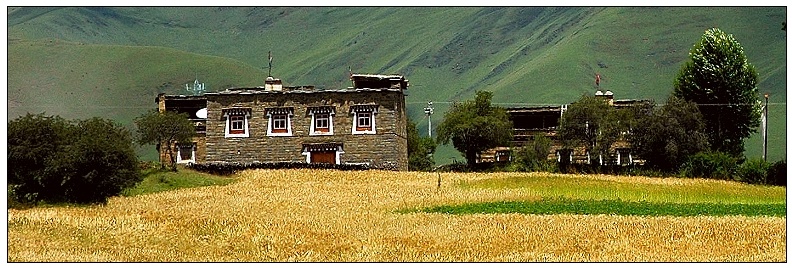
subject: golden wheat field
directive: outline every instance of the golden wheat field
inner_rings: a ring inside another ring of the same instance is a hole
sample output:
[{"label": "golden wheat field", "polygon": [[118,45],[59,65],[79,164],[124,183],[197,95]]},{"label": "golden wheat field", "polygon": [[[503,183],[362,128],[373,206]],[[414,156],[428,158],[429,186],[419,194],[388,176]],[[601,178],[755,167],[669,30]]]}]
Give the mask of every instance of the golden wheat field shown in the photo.
[{"label": "golden wheat field", "polygon": [[[506,261],[574,262],[693,261],[786,262],[786,217],[705,216],[687,217],[654,217],[599,215],[568,215],[484,214],[456,215],[429,213],[396,213],[400,209],[496,200],[526,200],[541,198],[527,188],[495,189],[458,187],[459,183],[513,176],[508,173],[478,174],[443,173],[441,187],[437,187],[438,173],[370,171],[295,170],[257,170],[238,173],[239,181],[230,185],[195,188],[130,197],[114,197],[105,206],[35,208],[23,210],[8,209],[8,262],[154,262],[319,261],[365,262]],[[590,178],[641,184],[731,183],[723,182],[605,176],[593,176]],[[520,174],[520,176],[538,176],[542,174]]]}]

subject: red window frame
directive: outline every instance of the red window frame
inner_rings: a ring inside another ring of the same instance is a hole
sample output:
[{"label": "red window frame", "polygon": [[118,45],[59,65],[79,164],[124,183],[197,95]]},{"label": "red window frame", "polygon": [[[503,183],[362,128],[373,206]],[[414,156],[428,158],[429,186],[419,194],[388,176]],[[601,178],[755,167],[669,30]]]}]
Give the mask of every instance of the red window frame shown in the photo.
[{"label": "red window frame", "polygon": [[272,132],[275,133],[287,133],[288,131],[288,115],[272,115]]},{"label": "red window frame", "polygon": [[230,116],[229,119],[229,133],[232,134],[245,134],[244,116]]},{"label": "red window frame", "polygon": [[356,129],[358,131],[368,131],[372,129],[372,123],[371,125],[373,114],[372,112],[357,112],[356,115],[357,124]]},{"label": "red window frame", "polygon": [[[316,132],[329,132],[330,130],[330,114],[328,113],[318,113],[320,114],[315,114],[314,123],[314,127]],[[322,124],[319,123],[322,122]]]}]

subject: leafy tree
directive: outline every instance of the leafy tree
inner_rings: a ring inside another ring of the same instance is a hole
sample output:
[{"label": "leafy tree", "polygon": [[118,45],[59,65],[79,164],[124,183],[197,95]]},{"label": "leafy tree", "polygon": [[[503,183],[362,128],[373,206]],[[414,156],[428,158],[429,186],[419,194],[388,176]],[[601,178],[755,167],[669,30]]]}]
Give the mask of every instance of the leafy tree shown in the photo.
[{"label": "leafy tree", "polygon": [[610,156],[609,151],[612,145],[621,137],[621,133],[626,131],[629,125],[627,122],[629,118],[628,111],[618,111],[604,100],[593,96],[584,95],[577,102],[570,104],[560,121],[558,134],[565,148],[573,148],[582,147],[589,151],[592,157],[601,155],[605,161]]},{"label": "leafy tree", "polygon": [[680,98],[697,103],[704,119],[707,136],[712,150],[725,152],[739,158],[744,150],[744,140],[759,126],[760,112],[757,84],[757,74],[753,65],[748,62],[742,47],[733,36],[713,27],[705,32],[701,39],[690,51],[690,60],[683,65],[674,83],[674,95]]},{"label": "leafy tree", "polygon": [[465,156],[468,166],[474,165],[478,156],[484,151],[499,146],[508,145],[512,138],[512,123],[504,108],[491,106],[492,92],[482,91],[477,91],[474,100],[470,100],[460,103],[455,103],[446,114],[444,120],[437,128],[438,138],[438,142],[445,144],[452,142],[454,147]]},{"label": "leafy tree", "polygon": [[430,170],[434,163],[433,156],[432,156],[435,151],[436,147],[434,140],[430,137],[421,137],[417,129],[416,124],[408,119],[407,129],[408,153],[408,162],[409,170],[419,170],[423,171]]},{"label": "leafy tree", "polygon": [[739,160],[729,154],[717,151],[713,152],[700,152],[692,156],[690,156],[680,169],[680,175],[684,177],[697,178],[713,178],[718,179],[731,180],[735,178],[739,165]]},{"label": "leafy tree", "polygon": [[33,115],[29,114],[9,122],[9,164],[14,166],[9,175],[9,185],[11,197],[23,203],[36,203],[40,201],[90,203],[105,202],[107,198],[118,194],[124,189],[133,186],[142,180],[129,131],[109,120],[97,118],[80,121],[69,122],[57,116]]},{"label": "leafy tree", "polygon": [[532,141],[524,146],[515,150],[515,154],[514,169],[517,171],[551,171],[552,163],[548,162],[547,156],[549,155],[552,145],[552,141],[547,137],[543,135],[536,135]]},{"label": "leafy tree", "polygon": [[737,174],[739,178],[739,181],[751,184],[768,184],[768,172],[771,168],[771,164],[761,159],[755,159],[746,161],[740,165],[737,169]]},{"label": "leafy tree", "polygon": [[[161,112],[154,110],[134,119],[137,126],[138,140],[139,144],[156,144],[160,146],[160,150],[165,150],[165,154],[169,156],[169,165],[172,171],[176,171],[176,159],[174,147],[178,143],[191,143],[191,138],[196,135],[195,128],[192,122],[188,119],[187,115],[169,111]],[[165,169],[165,163],[161,163],[162,168]]]},{"label": "leafy tree", "polygon": [[73,136],[69,147],[59,159],[66,172],[64,178],[65,195],[70,202],[87,203],[104,202],[108,197],[120,194],[124,189],[133,187],[143,179],[139,173],[139,167],[133,144],[133,138],[129,131],[110,120],[97,117],[77,122],[75,126],[79,131]]},{"label": "leafy tree", "polygon": [[637,155],[646,161],[646,165],[665,171],[673,171],[687,161],[689,157],[707,149],[708,145],[706,136],[704,132],[704,122],[696,104],[671,96],[662,108],[649,110],[649,114],[638,118],[630,133],[629,139]]},{"label": "leafy tree", "polygon": [[60,183],[62,180],[58,173],[54,163],[57,159],[53,154],[63,151],[69,142],[70,132],[73,132],[72,126],[65,120],[58,116],[47,116],[43,114],[30,114],[13,120],[8,123],[8,164],[10,168],[8,174],[8,184],[14,198],[24,203],[34,203],[42,200],[51,199],[49,188]]}]

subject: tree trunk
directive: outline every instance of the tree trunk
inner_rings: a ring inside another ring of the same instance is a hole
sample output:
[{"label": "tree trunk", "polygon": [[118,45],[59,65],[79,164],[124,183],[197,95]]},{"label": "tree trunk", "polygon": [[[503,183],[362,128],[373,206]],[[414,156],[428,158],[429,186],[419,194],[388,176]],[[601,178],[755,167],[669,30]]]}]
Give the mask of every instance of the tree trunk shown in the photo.
[{"label": "tree trunk", "polygon": [[476,152],[471,150],[472,151],[467,151],[465,156],[467,163],[468,167],[472,167],[474,166],[476,162],[477,154]]},{"label": "tree trunk", "polygon": [[168,151],[168,149],[167,148],[163,148],[162,146],[163,142],[162,141],[158,141],[158,156],[160,164],[160,170],[165,170],[166,166],[164,160],[163,162],[162,154],[162,150],[165,150],[166,155]]},{"label": "tree trunk", "polygon": [[176,166],[176,161],[175,157],[173,153],[172,146],[172,142],[168,142],[166,149],[166,151],[169,157],[170,161],[169,166],[170,164],[171,171],[175,172],[177,171]]}]

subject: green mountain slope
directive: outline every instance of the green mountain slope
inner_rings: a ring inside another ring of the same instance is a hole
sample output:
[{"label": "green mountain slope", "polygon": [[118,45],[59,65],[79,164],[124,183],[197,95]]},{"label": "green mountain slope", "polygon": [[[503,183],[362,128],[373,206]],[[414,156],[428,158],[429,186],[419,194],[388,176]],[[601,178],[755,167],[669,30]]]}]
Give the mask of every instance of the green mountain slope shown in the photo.
[{"label": "green mountain slope", "polygon": [[[155,98],[158,93],[187,94],[185,84],[193,82],[197,76],[203,81],[213,81],[207,84],[210,90],[264,83],[261,70],[235,60],[188,53],[166,48],[77,44],[56,40],[45,40],[29,41],[15,40],[8,43],[8,120],[25,114],[45,112],[51,115],[60,115],[69,119],[97,116],[108,118],[134,129],[133,119],[147,111],[156,108]],[[155,159],[153,149],[146,147],[146,159]]]},{"label": "green mountain slope", "polygon": [[[781,22],[787,21],[785,7],[755,8],[495,8],[445,8],[197,8],[8,8],[8,37],[13,40],[63,40],[80,44],[119,45],[124,48],[143,46],[142,50],[166,48],[231,59],[253,72],[266,66],[267,51],[274,53],[273,74],[291,85],[312,84],[325,87],[347,87],[348,69],[364,73],[402,73],[412,81],[408,99],[408,112],[425,134],[427,121],[422,114],[426,101],[434,101],[437,114],[431,118],[435,127],[451,103],[470,98],[477,89],[494,91],[494,101],[506,106],[568,103],[587,93],[593,93],[594,73],[602,74],[602,86],[615,92],[617,98],[649,98],[662,102],[672,89],[672,82],[689,50],[707,28],[718,27],[734,35],[743,45],[750,61],[758,68],[761,92],[770,92],[774,103],[786,99],[786,32],[781,30]],[[153,86],[172,81],[174,85],[195,78],[195,70],[175,78],[167,70],[141,67],[124,70],[131,80],[151,79]],[[15,90],[40,86],[19,75],[36,72],[37,65],[16,66],[11,60],[14,55],[9,42],[9,70],[18,68],[20,74],[9,72],[9,102],[27,100],[16,96]],[[771,139],[777,146],[770,151],[771,159],[785,158],[785,105],[775,105],[773,116],[784,115],[777,119],[771,116]],[[221,80],[243,75],[228,71],[228,78],[198,76],[216,90],[221,85],[245,81],[225,82]],[[99,87],[115,74],[103,73],[108,76],[88,78],[79,90]],[[445,163],[456,153],[449,146],[438,150],[438,162]],[[74,57],[72,65],[82,56],[95,53],[89,49],[82,54],[62,55],[64,59]],[[207,73],[226,71],[231,67],[207,65]],[[132,103],[142,96],[124,95],[119,103]],[[261,76],[249,78],[247,85],[260,85]],[[58,76],[68,75],[65,69],[54,66],[49,72],[64,72]],[[748,152],[756,152],[755,142],[748,141]],[[123,65],[116,65],[113,72],[122,72]],[[131,81],[117,81],[122,85],[134,85]],[[182,61],[181,56],[174,56],[173,61]]]}]

